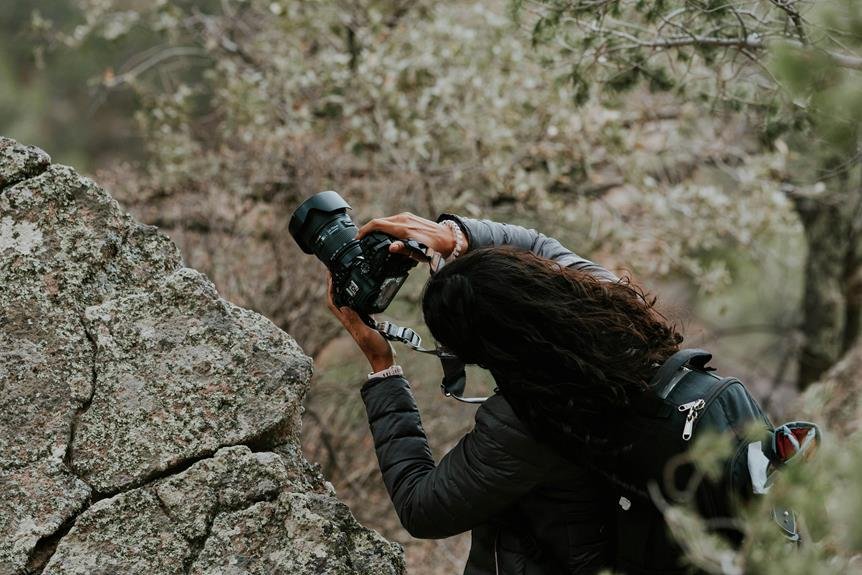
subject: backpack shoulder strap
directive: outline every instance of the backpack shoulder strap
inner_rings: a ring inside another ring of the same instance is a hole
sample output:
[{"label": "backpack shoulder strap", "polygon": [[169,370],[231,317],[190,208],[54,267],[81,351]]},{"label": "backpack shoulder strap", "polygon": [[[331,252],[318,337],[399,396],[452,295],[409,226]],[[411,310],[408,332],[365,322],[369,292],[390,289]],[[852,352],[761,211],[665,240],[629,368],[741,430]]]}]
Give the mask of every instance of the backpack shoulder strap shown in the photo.
[{"label": "backpack shoulder strap", "polygon": [[695,369],[706,371],[712,371],[705,366],[712,358],[712,354],[702,349],[691,348],[678,351],[664,362],[650,383],[650,387],[659,398],[666,399],[679,381],[686,372],[678,373],[684,366],[690,366]]}]

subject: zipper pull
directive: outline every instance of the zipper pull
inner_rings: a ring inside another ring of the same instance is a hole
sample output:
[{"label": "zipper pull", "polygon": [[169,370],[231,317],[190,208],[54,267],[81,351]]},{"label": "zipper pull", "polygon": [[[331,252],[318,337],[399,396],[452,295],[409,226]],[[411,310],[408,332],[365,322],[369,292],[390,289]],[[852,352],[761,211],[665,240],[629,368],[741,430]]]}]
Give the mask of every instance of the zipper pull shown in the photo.
[{"label": "zipper pull", "polygon": [[705,401],[702,399],[698,399],[693,401],[683,404],[678,407],[678,411],[682,412],[690,410],[694,408],[694,409],[698,410],[702,409],[705,405]]},{"label": "zipper pull", "polygon": [[699,415],[699,411],[705,407],[705,401],[701,398],[679,406],[677,411],[684,412],[688,411],[682,437],[684,441],[689,441],[692,436],[695,421]]}]

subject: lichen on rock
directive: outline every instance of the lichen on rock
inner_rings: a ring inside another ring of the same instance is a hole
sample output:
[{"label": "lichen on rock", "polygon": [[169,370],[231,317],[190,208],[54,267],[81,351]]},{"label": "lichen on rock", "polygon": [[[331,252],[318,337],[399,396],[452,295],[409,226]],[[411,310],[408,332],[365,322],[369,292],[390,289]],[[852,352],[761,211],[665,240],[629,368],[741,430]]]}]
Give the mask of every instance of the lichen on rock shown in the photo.
[{"label": "lichen on rock", "polygon": [[73,530],[63,539],[43,573],[61,575],[124,572],[148,573],[271,574],[315,573],[385,575],[401,572],[398,547],[358,525],[345,506],[329,494],[318,492],[312,483],[291,478],[288,461],[275,452],[252,452],[247,446],[227,447],[176,475],[98,502],[79,517]]},{"label": "lichen on rock", "polygon": [[352,573],[397,574],[405,571],[400,548],[359,525],[299,450],[299,416],[311,373],[311,361],[293,340],[264,317],[223,300],[207,277],[184,266],[176,246],[155,228],[136,223],[102,188],[68,167],[52,165],[46,153],[0,137],[0,381],[5,399],[0,405],[0,575],[36,573]]},{"label": "lichen on rock", "polygon": [[74,440],[71,459],[74,470],[100,493],[112,493],[142,482],[182,463],[212,453],[221,446],[264,441],[272,445],[289,439],[297,440],[299,407],[312,367],[295,342],[263,317],[220,300],[214,286],[200,273],[181,267],[148,291],[117,298],[85,310],[84,321],[96,341],[96,388],[90,407],[81,415]]},{"label": "lichen on rock", "polygon": [[0,164],[0,189],[30,177],[44,170],[50,163],[50,157],[41,149],[31,146],[22,145],[10,139],[0,137],[0,156],[2,160]]}]

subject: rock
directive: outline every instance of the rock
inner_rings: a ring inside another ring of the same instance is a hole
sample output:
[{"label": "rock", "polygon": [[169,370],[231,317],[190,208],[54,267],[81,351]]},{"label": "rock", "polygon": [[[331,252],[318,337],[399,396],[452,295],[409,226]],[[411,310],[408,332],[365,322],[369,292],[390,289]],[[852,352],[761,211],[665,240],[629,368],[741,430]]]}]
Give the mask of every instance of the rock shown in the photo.
[{"label": "rock", "polygon": [[115,299],[86,309],[84,322],[96,339],[97,387],[91,404],[80,418],[72,450],[73,469],[100,493],[111,493],[141,483],[173,466],[214,452],[221,446],[256,442],[266,436],[270,446],[285,440],[298,440],[298,411],[312,365],[292,339],[263,317],[220,300],[214,286],[200,273],[184,268],[169,275],[151,291]]},{"label": "rock", "polygon": [[[148,289],[182,264],[179,252],[172,242],[153,227],[139,224],[126,214],[112,198],[89,179],[80,176],[69,167],[52,165],[39,175],[3,190],[0,196],[0,252],[0,284],[7,288],[6,294],[23,293],[50,303],[79,311],[87,305],[98,304],[119,294]],[[0,156],[0,166],[7,160]]]},{"label": "rock", "polygon": [[862,372],[862,343],[852,348],[830,369],[815,383],[809,386],[797,402],[797,406],[794,411],[802,419],[807,419],[824,426],[837,435],[847,437],[858,431],[862,422],[862,392],[860,394],[859,377]]},{"label": "rock", "polygon": [[35,557],[39,542],[57,532],[65,522],[80,512],[88,502],[91,492],[88,486],[69,472],[62,462],[55,458],[43,460],[20,468],[6,468],[0,471],[0,575],[10,575],[27,572],[28,562]]},{"label": "rock", "polygon": [[345,505],[333,497],[317,494],[281,492],[274,502],[264,501],[234,512],[217,516],[205,545],[189,571],[190,575],[291,575],[297,573],[323,573],[335,575],[395,575],[399,573],[397,545],[391,544],[391,556],[382,559],[380,549],[384,542],[380,536],[359,526]]},{"label": "rock", "polygon": [[176,475],[98,502],[80,516],[45,568],[44,574],[152,573],[271,574],[315,573],[380,575],[402,573],[399,547],[360,527],[343,504],[330,495],[314,492],[311,482],[292,479],[286,459],[274,452],[253,452],[246,446],[225,448]]},{"label": "rock", "polygon": [[400,547],[359,526],[299,450],[299,416],[311,373],[311,362],[291,337],[262,316],[224,301],[206,276],[184,266],[176,246],[155,228],[134,222],[104,190],[68,167],[52,165],[46,153],[0,138],[0,382],[4,394],[0,415],[0,575],[35,573],[346,573],[404,573]]},{"label": "rock", "polygon": [[37,174],[44,170],[50,163],[50,157],[41,149],[31,146],[25,146],[9,139],[0,137],[0,156],[2,160],[0,164],[0,189]]},{"label": "rock", "polygon": [[3,386],[3,400],[0,404],[0,469],[6,470],[24,466],[45,459],[62,460],[66,454],[71,426],[76,406],[82,406],[92,394],[92,345],[87,338],[80,318],[75,311],[58,306],[54,307],[34,294],[11,294],[7,297],[0,292],[0,380]]},{"label": "rock", "polygon": [[185,569],[183,559],[191,555],[191,545],[177,530],[171,519],[161,507],[157,497],[150,489],[137,489],[93,504],[84,514],[77,518],[75,526],[61,541],[43,572],[44,574],[59,573],[98,575],[144,573],[175,574],[184,573]]}]

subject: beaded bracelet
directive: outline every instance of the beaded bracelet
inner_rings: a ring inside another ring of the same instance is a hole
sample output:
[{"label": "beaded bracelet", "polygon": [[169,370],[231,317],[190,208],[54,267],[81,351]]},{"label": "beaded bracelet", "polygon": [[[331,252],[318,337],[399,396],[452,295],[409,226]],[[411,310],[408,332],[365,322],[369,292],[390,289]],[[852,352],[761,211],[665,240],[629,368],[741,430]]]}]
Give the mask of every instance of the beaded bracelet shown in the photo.
[{"label": "beaded bracelet", "polygon": [[444,260],[448,262],[456,258],[460,255],[464,245],[464,238],[463,233],[459,225],[454,220],[443,220],[441,223],[453,231],[455,238],[455,247],[449,257]]},{"label": "beaded bracelet", "polygon": [[394,363],[392,366],[376,372],[368,374],[367,379],[382,378],[392,376],[403,376],[403,371],[402,367]]}]

